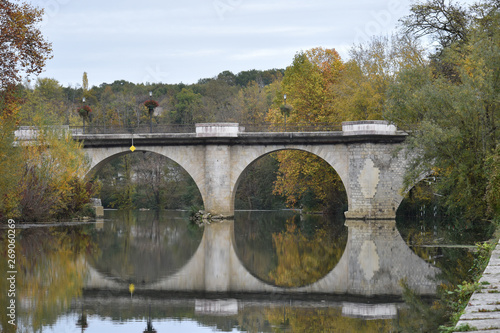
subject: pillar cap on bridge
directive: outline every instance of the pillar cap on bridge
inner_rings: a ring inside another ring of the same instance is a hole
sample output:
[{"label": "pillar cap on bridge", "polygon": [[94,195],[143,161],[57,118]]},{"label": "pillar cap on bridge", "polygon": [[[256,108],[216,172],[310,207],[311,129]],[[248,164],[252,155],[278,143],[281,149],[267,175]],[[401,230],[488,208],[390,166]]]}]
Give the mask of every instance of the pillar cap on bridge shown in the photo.
[{"label": "pillar cap on bridge", "polygon": [[395,125],[391,124],[387,121],[383,120],[367,120],[363,121],[352,121],[342,122],[342,130],[344,133],[344,135],[358,135],[369,134],[388,135],[392,135],[396,134],[397,129]]},{"label": "pillar cap on bridge", "polygon": [[237,137],[240,130],[239,123],[196,123],[196,137]]}]

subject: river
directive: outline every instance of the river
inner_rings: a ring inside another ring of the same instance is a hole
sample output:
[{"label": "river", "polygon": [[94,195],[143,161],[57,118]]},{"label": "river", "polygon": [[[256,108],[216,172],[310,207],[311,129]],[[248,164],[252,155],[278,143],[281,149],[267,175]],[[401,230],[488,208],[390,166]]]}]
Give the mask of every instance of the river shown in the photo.
[{"label": "river", "polygon": [[[451,225],[435,219],[418,219],[391,221],[345,221],[341,218],[326,218],[320,215],[304,215],[290,211],[237,211],[234,220],[199,226],[189,221],[186,211],[123,211],[105,210],[105,218],[87,223],[70,223],[64,226],[16,225],[16,284],[15,289],[17,332],[326,332],[388,332],[411,331],[416,327],[432,327],[432,323],[422,324],[425,320],[414,311],[414,304],[403,301],[401,281],[405,281],[418,294],[422,294],[424,303],[430,303],[438,285],[442,283],[459,284],[473,263],[472,245],[487,238],[487,234],[454,229]],[[9,304],[7,279],[2,278],[0,285],[0,305],[4,310]],[[3,332],[16,332],[3,312],[0,322]],[[8,266],[7,251],[2,251],[1,268]],[[3,237],[0,245],[7,250],[7,237]]]}]

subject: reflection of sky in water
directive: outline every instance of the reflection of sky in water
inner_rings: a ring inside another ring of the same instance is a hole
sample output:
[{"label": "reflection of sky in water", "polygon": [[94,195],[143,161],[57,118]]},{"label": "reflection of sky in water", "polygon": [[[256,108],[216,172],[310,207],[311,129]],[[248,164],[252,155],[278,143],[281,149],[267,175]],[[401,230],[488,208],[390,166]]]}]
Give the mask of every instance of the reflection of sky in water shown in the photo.
[{"label": "reflection of sky in water", "polygon": [[[84,332],[87,333],[133,333],[144,332],[147,324],[147,318],[142,321],[113,322],[108,319],[95,316],[87,316],[88,326]],[[160,320],[158,321],[153,321],[153,327],[158,332],[178,332],[187,333],[210,332],[214,332],[214,327],[201,327],[196,321],[188,320]],[[73,314],[69,315],[61,316],[57,322],[52,326],[43,328],[42,332],[57,332],[76,333],[81,332],[81,328],[76,326],[78,315]],[[234,329],[230,332],[239,332],[238,330]]]}]

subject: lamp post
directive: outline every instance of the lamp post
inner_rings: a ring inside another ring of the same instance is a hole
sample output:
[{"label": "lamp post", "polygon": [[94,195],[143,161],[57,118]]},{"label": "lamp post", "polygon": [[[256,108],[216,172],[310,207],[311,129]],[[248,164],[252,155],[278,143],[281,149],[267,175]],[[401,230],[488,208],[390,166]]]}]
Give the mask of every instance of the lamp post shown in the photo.
[{"label": "lamp post", "polygon": [[[83,116],[82,118],[83,122],[83,133],[85,133],[85,118],[87,117]],[[85,98],[84,96],[82,99],[82,108],[84,108],[86,99]]]},{"label": "lamp post", "polygon": [[289,115],[291,108],[292,107],[286,104],[287,95],[285,93],[283,97],[284,99],[284,103],[280,108],[281,112],[284,116],[284,130],[286,133],[286,120],[288,115]]},{"label": "lamp post", "polygon": [[88,328],[87,314],[85,312],[84,314],[83,303],[83,299],[82,301],[81,312],[81,316],[78,318],[76,326],[79,327],[81,327],[81,332],[84,332],[86,328]]},{"label": "lamp post", "polygon": [[286,111],[286,99],[287,95],[285,93],[284,96],[284,104],[285,108],[284,119],[284,129],[286,133],[286,120],[287,116]]},{"label": "lamp post", "polygon": [[158,332],[153,328],[151,317],[151,306],[149,303],[149,312],[147,324],[146,330],[144,330],[144,333],[154,333]]},{"label": "lamp post", "polygon": [[158,103],[152,99],[152,93],[150,90],[149,95],[150,99],[145,102],[144,105],[148,108],[150,120],[150,133],[152,133],[152,115],[155,108],[158,107]]}]

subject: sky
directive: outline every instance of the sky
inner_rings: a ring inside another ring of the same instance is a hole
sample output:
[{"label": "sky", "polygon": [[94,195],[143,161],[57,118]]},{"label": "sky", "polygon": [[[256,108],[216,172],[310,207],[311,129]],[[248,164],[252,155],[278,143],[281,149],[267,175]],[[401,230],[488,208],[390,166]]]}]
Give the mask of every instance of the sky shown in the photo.
[{"label": "sky", "polygon": [[263,70],[275,68],[285,68],[291,64],[296,53],[316,47],[335,48],[344,60],[348,60],[349,50],[353,45],[366,42],[373,36],[388,36],[397,28],[398,20],[409,13],[410,0],[352,0],[348,1],[316,0],[185,0],[181,1],[161,0],[122,0],[118,1],[100,0],[28,0],[32,5],[44,8],[45,12],[40,28],[46,39],[53,44],[53,56],[40,76],[56,79],[64,86],[78,87],[82,82],[83,71],[87,73],[90,86],[122,80],[138,83],[195,83],[202,78],[211,78],[223,71],[228,70],[236,74],[242,71],[254,69]]}]

